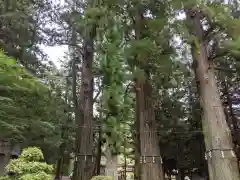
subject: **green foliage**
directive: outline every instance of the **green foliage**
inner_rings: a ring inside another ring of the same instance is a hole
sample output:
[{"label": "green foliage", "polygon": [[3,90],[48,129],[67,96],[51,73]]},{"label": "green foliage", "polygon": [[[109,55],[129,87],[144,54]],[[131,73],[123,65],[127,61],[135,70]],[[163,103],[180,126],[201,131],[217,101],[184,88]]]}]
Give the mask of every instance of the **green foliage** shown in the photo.
[{"label": "green foliage", "polygon": [[[33,147],[29,147],[31,148],[24,149],[22,155],[17,159],[11,160],[9,164],[8,164],[6,168],[7,172],[11,172],[15,173],[15,175],[12,179],[27,180],[48,180],[52,179],[53,167],[43,162],[38,161],[43,160],[43,156],[42,152],[39,148]],[[2,177],[2,179],[9,179],[9,180],[13,177]]]},{"label": "green foliage", "polygon": [[[6,56],[2,53],[0,53],[0,85],[1,83],[0,105],[1,109],[0,114],[0,124],[2,131],[0,136],[5,137],[10,136],[9,132],[14,133],[10,135],[14,138],[12,135],[16,133],[16,135],[21,137],[21,135],[17,133],[20,133],[27,124],[23,124],[23,121],[28,122],[32,115],[32,119],[40,119],[38,118],[33,118],[33,111],[36,111],[35,107],[38,103],[43,104],[44,100],[41,102],[35,100],[40,97],[40,94],[44,94],[48,93],[48,89],[35,78],[27,73],[25,69],[16,63],[13,59]],[[38,109],[38,112],[40,112],[41,109]]]},{"label": "green foliage", "polygon": [[62,122],[68,118],[64,111],[66,107],[64,100],[63,102],[61,92],[56,93],[52,93],[49,91],[57,91],[53,88],[50,88],[44,84],[38,79],[27,72],[25,68],[20,65],[13,59],[0,52],[0,125],[1,130],[0,137],[2,139],[10,139],[16,142],[23,141],[32,146],[38,146],[42,148],[45,153],[53,150],[59,146],[60,138],[59,139],[60,131],[60,126]]},{"label": "green foliage", "polygon": [[[26,67],[34,73],[41,68],[43,70],[41,61],[44,57],[38,45],[37,45],[42,39],[42,33],[38,33],[38,26],[40,23],[37,18],[40,16],[39,10],[44,11],[46,4],[44,6],[44,3],[39,1],[37,2],[33,2],[29,0],[9,1],[0,0],[0,17],[1,15],[0,23],[5,27],[1,29],[1,34],[5,34],[0,38],[0,48],[2,48],[6,54],[10,55],[17,59]],[[41,59],[37,58],[41,56]]]},{"label": "green foliage", "polygon": [[53,176],[48,174],[44,172],[41,172],[37,173],[27,174],[20,177],[19,180],[52,180]]},{"label": "green foliage", "polygon": [[98,33],[103,36],[102,42],[99,46],[100,50],[100,67],[103,77],[102,84],[103,82],[103,93],[101,99],[103,110],[104,119],[103,124],[103,139],[105,139],[107,147],[107,150],[110,150],[112,154],[117,155],[121,152],[121,147],[124,142],[124,128],[120,127],[130,119],[124,119],[124,114],[127,114],[124,107],[126,105],[125,96],[124,92],[126,87],[122,84],[126,81],[126,69],[124,69],[125,60],[124,57],[124,48],[121,46],[124,44],[123,39],[123,30],[118,19],[109,19],[109,15],[111,14],[116,16],[115,12],[109,9],[108,14],[105,15],[109,23],[105,25],[106,32],[99,31]]},{"label": "green foliage", "polygon": [[24,159],[24,160],[32,162],[35,161],[40,161],[44,159],[43,154],[40,149],[35,147],[30,147],[32,148],[24,149],[20,157],[20,159]]},{"label": "green foliage", "polygon": [[113,180],[113,178],[108,176],[96,176],[91,179],[92,180]]}]

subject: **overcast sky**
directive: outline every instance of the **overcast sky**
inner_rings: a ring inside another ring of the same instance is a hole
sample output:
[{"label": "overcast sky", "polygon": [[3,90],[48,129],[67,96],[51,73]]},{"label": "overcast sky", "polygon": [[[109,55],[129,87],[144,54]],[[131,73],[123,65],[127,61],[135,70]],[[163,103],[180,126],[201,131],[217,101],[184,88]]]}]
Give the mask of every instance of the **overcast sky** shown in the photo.
[{"label": "overcast sky", "polygon": [[45,46],[40,47],[42,48],[45,53],[49,56],[49,60],[53,62],[59,69],[61,64],[59,61],[59,60],[63,60],[63,58],[65,54],[68,50],[68,47],[66,46],[55,46],[51,47]]},{"label": "overcast sky", "polygon": [[[41,47],[45,53],[49,56],[49,60],[53,62],[59,69],[61,64],[59,61],[60,59],[62,60],[64,55],[66,54],[64,53],[68,51],[68,47],[66,46],[58,46],[50,47],[42,45],[41,46]],[[65,2],[65,0],[51,0],[53,4],[63,5]]]}]

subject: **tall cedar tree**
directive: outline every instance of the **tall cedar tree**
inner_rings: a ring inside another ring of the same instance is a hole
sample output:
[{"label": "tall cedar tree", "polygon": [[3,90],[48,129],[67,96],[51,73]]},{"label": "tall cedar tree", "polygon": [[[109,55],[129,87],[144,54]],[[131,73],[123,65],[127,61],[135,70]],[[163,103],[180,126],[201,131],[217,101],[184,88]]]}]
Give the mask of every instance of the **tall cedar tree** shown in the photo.
[{"label": "tall cedar tree", "polygon": [[202,124],[204,133],[206,149],[208,156],[208,161],[209,175],[211,180],[236,180],[240,179],[237,161],[236,157],[232,155],[233,149],[232,142],[231,133],[226,121],[223,107],[221,102],[220,95],[218,91],[217,83],[215,77],[214,70],[212,65],[208,58],[205,35],[202,25],[201,21],[202,13],[195,7],[186,9],[187,21],[189,24],[189,32],[196,38],[196,42],[192,44],[193,54],[193,59],[197,60],[196,75],[198,80],[199,86],[200,91],[201,103],[203,110]]},{"label": "tall cedar tree", "polygon": [[[138,179],[144,180],[148,179],[155,180],[163,180],[163,173],[162,169],[160,152],[158,136],[156,130],[156,123],[154,110],[152,100],[152,89],[150,79],[150,75],[147,68],[148,60],[146,59],[142,60],[140,56],[136,57],[139,58],[137,62],[142,62],[137,65],[144,73],[144,78],[137,77],[135,87],[136,85],[136,119],[138,127],[138,133],[140,140],[140,156],[141,160],[140,170],[139,174]],[[136,40],[140,40],[144,38],[142,34],[142,30],[144,27],[144,22],[143,24],[144,18],[143,13],[140,8],[136,10],[135,23],[135,28]]]},{"label": "tall cedar tree", "polygon": [[[94,52],[94,39],[96,35],[96,25],[93,21],[93,23],[86,27],[84,32],[83,43],[83,53],[82,58],[81,79],[82,77],[81,86],[80,98],[79,107],[79,112],[80,110],[79,116],[76,120],[76,141],[75,160],[73,176],[72,180],[82,180],[91,179],[93,175],[93,128],[92,130],[93,124],[93,93],[94,79],[92,70],[93,66]],[[88,2],[90,8],[94,8],[94,2]]]}]

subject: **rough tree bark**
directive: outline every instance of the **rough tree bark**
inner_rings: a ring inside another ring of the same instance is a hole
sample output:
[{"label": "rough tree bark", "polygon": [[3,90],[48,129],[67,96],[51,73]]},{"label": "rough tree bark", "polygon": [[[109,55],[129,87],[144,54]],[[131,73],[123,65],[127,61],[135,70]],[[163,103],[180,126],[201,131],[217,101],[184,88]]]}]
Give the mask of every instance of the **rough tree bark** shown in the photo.
[{"label": "rough tree bark", "polygon": [[[138,107],[138,103],[136,103],[136,120],[134,124],[135,131],[134,142],[135,147],[134,151],[135,157],[134,156],[135,161],[134,176],[134,180],[140,180],[141,170],[140,157],[141,159],[140,148],[140,124],[139,120],[138,122],[140,113],[139,111],[140,109]],[[140,96],[135,98],[137,99],[141,98],[140,95],[140,93],[136,92],[136,96],[138,96]]]},{"label": "rough tree bark", "polygon": [[76,140],[76,155],[75,153],[76,158],[75,162],[73,180],[85,180],[89,179],[93,176],[92,167],[93,155],[92,151],[93,141],[93,128],[92,130],[93,124],[93,75],[92,71],[93,53],[93,41],[90,39],[86,39],[84,45],[84,51],[82,67],[82,77],[81,90],[79,107],[80,111],[80,117],[76,121],[77,125]]},{"label": "rough tree bark", "polygon": [[210,180],[238,180],[240,179],[237,162],[233,149],[231,133],[227,124],[225,116],[223,107],[221,102],[215,77],[214,70],[210,61],[208,61],[207,49],[206,48],[207,43],[204,37],[204,31],[200,19],[200,14],[195,8],[191,8],[186,10],[187,18],[189,25],[189,31],[196,39],[194,46],[192,47],[194,51],[194,57],[197,61],[196,74],[198,78],[199,82],[200,91],[201,103],[203,110],[202,123],[207,155]]},{"label": "rough tree bark", "polygon": [[96,35],[96,25],[94,24],[85,29],[82,58],[81,81],[80,101],[79,106],[79,117],[77,117],[76,122],[77,129],[76,130],[76,139],[75,160],[73,176],[73,180],[90,180],[94,174],[93,169],[94,171],[93,164],[94,161],[93,156],[93,92],[94,82],[92,68],[93,64],[94,52],[94,39]]},{"label": "rough tree bark", "polygon": [[[144,74],[145,78],[136,78],[136,98],[137,110],[136,108],[137,114],[136,120],[139,126],[140,148],[140,156],[141,170],[139,179],[144,180],[150,179],[153,180],[163,180],[163,173],[160,154],[159,139],[157,133],[155,116],[152,97],[152,88],[150,83],[149,74],[147,73],[148,69],[147,70],[145,65],[149,64],[147,59],[141,60],[139,58],[137,62],[144,62],[144,63],[136,65],[145,72]],[[144,19],[142,15],[141,11],[137,11],[135,19],[135,26],[136,40],[142,40],[142,34],[141,30],[143,29],[143,21]],[[137,57],[140,58],[142,57]]]}]

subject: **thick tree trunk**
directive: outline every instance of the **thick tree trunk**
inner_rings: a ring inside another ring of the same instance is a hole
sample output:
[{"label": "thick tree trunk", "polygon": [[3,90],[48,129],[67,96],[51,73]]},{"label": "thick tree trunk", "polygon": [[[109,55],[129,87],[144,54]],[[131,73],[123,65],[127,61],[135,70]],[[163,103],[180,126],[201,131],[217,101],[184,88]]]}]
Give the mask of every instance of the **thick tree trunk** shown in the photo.
[{"label": "thick tree trunk", "polygon": [[203,108],[203,116],[202,123],[207,153],[209,173],[211,180],[239,180],[240,178],[238,169],[237,160],[233,152],[233,147],[232,142],[231,133],[227,124],[225,116],[224,111],[220,98],[215,77],[214,70],[209,63],[207,55],[206,44],[204,40],[204,35],[203,30],[198,13],[194,9],[186,10],[188,22],[190,23],[189,31],[195,36],[197,40],[194,47],[194,57],[197,61],[196,73],[199,81],[200,89],[201,104]]},{"label": "thick tree trunk", "polygon": [[90,27],[86,27],[84,38],[82,60],[81,78],[82,78],[81,82],[80,103],[78,103],[78,112],[76,112],[77,117],[76,118],[76,139],[75,160],[73,176],[73,180],[90,180],[94,174],[93,161],[94,163],[93,154],[93,92],[94,82],[92,68],[93,64],[94,52],[94,39],[96,35],[96,26],[95,24]]},{"label": "thick tree trunk", "polygon": [[135,161],[134,176],[134,180],[140,180],[141,178],[141,170],[140,157],[141,159],[140,150],[140,122],[138,121],[140,113],[139,111],[138,113],[139,108],[137,108],[137,102],[136,105],[136,120],[134,125],[135,127],[135,136],[134,143],[135,147],[134,151],[135,157],[134,156]]},{"label": "thick tree trunk", "polygon": [[161,160],[159,145],[159,140],[157,134],[155,118],[155,116],[152,105],[151,92],[151,87],[148,81],[149,80],[138,80],[137,87],[137,100],[138,110],[137,110],[139,113],[137,121],[141,122],[140,123],[140,142],[141,164],[141,179],[144,180],[150,179],[153,180],[162,180],[163,176]]},{"label": "thick tree trunk", "polygon": [[[143,62],[137,66],[145,72],[144,75],[145,77],[141,79],[137,77],[136,80],[136,98],[137,110],[136,108],[137,114],[136,120],[139,126],[140,140],[140,156],[141,170],[140,179],[143,180],[151,179],[152,180],[164,180],[162,166],[162,161],[160,153],[159,140],[157,133],[157,127],[156,123],[152,97],[152,88],[150,83],[148,71],[147,67],[148,61],[147,59],[142,60],[140,56],[137,62]],[[142,12],[140,11],[136,13],[135,26],[136,39],[141,41],[142,35],[142,29],[144,28]]]},{"label": "thick tree trunk", "polygon": [[76,150],[76,157],[74,171],[73,180],[90,180],[93,175],[93,167],[92,169],[93,163],[93,125],[93,75],[92,71],[93,55],[93,41],[90,37],[85,40],[84,47],[84,53],[82,67],[82,77],[81,90],[79,107],[80,109],[80,117],[76,120],[77,126]]}]

